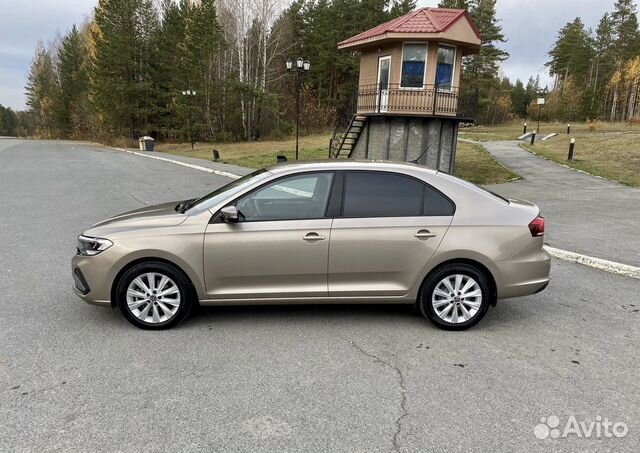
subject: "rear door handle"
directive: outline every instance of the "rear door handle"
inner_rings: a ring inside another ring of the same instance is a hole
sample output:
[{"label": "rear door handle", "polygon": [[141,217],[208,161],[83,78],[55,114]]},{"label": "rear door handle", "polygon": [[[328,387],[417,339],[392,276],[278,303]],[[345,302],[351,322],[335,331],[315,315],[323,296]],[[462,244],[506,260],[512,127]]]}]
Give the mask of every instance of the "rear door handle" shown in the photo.
[{"label": "rear door handle", "polygon": [[421,239],[426,239],[434,237],[436,237],[436,234],[430,232],[429,230],[423,229],[424,230],[419,230],[418,232],[414,234],[415,237]]},{"label": "rear door handle", "polygon": [[325,240],[325,236],[321,236],[314,232],[309,232],[311,233],[307,233],[303,238],[303,240],[307,241],[312,242],[318,241]]}]

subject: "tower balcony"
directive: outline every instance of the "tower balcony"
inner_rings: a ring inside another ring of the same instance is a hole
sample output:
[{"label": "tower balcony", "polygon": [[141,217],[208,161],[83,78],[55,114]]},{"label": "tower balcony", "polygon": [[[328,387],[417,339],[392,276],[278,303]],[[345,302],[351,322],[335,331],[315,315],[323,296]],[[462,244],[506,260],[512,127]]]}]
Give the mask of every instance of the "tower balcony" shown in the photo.
[{"label": "tower balcony", "polygon": [[367,116],[375,115],[398,116],[425,116],[455,119],[461,122],[473,122],[476,117],[478,106],[478,91],[462,91],[457,87],[443,87],[435,85],[426,85],[421,88],[410,88],[402,87],[398,84],[373,84],[359,86],[355,91],[354,96],[356,100],[356,114]]}]

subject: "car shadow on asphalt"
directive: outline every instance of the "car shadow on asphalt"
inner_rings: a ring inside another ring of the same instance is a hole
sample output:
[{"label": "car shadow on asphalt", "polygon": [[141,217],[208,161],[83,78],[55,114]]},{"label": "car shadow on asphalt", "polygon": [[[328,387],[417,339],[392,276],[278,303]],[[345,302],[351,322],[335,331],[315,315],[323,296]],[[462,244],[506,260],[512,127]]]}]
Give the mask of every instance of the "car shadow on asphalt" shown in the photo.
[{"label": "car shadow on asphalt", "polygon": [[[376,329],[385,327],[402,328],[419,327],[440,330],[426,320],[413,305],[407,304],[297,304],[295,305],[263,305],[203,306],[195,308],[189,317],[176,328],[182,330],[201,329],[251,325],[256,326],[272,326],[286,324],[290,327],[316,325],[326,325],[351,327],[355,325]],[[491,307],[483,319],[469,330],[493,330],[505,327],[513,327],[517,328],[529,326],[540,316],[539,305],[525,298],[499,302],[497,307]],[[87,306],[87,311],[92,314],[92,322],[111,325],[112,329],[117,324],[124,326],[129,325],[116,307],[112,308],[111,313],[102,310],[96,311],[95,307]]]},{"label": "car shadow on asphalt", "polygon": [[[428,322],[412,304],[307,304],[300,305],[214,306],[198,307],[186,321],[182,324],[180,328],[199,328],[205,326],[244,323],[280,323],[285,321],[289,324],[298,322],[302,324],[313,323],[322,323],[369,324],[373,329],[382,325],[411,326],[422,324],[430,328],[438,329]],[[487,314],[473,329],[490,329],[527,323],[527,317],[533,314],[523,305],[510,301],[490,308]]]}]

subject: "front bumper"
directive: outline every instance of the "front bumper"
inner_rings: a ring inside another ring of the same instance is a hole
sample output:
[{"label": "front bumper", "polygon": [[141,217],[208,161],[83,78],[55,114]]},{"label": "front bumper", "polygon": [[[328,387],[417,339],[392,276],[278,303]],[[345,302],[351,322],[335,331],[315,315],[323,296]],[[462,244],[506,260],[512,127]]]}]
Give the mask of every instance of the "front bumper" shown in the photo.
[{"label": "front bumper", "polygon": [[85,256],[77,255],[72,258],[71,263],[72,276],[74,283],[73,288],[75,293],[86,302],[95,305],[111,305],[111,281],[106,277],[110,268],[110,261],[107,254],[108,250],[95,256]]}]

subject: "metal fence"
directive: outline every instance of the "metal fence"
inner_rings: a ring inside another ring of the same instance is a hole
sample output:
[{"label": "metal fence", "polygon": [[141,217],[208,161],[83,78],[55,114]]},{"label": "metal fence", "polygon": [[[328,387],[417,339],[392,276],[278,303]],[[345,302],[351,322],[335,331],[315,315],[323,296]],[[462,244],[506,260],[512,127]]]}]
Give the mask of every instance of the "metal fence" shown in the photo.
[{"label": "metal fence", "polygon": [[410,114],[440,116],[450,116],[472,120],[476,117],[478,102],[478,91],[461,92],[457,87],[440,87],[436,85],[428,85],[421,88],[410,88],[402,87],[398,84],[387,84],[386,87],[380,84],[358,86],[357,91],[357,113],[396,114]]}]

